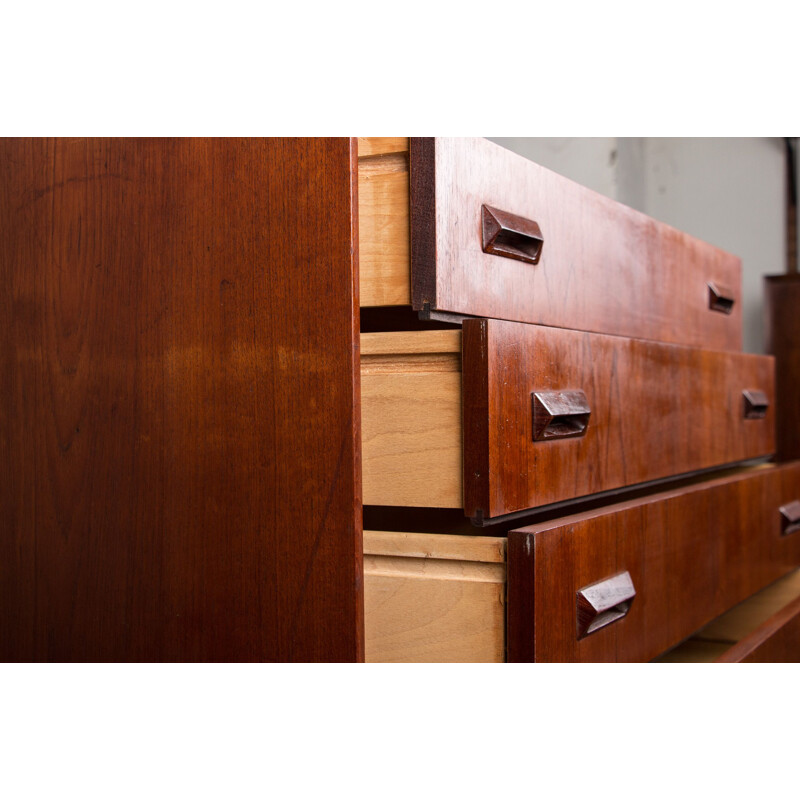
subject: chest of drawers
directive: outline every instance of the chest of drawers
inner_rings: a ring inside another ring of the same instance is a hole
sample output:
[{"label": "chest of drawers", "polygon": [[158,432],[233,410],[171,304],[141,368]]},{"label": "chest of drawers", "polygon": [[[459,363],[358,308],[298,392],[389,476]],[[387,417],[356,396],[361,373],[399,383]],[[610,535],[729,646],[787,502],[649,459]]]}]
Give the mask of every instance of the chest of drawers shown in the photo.
[{"label": "chest of drawers", "polygon": [[[792,537],[785,513],[800,493],[799,468],[762,463],[775,451],[774,360],[741,353],[740,264],[736,258],[584,189],[483,140],[410,140],[407,163],[400,142],[370,142],[361,161],[361,246],[369,255],[362,273],[362,305],[399,303],[414,308],[423,320],[457,323],[447,330],[395,330],[388,309],[372,310],[370,332],[362,334],[362,434],[365,505],[415,508],[414,531],[365,531],[367,660],[642,661],[657,657],[728,609],[800,565],[800,540]],[[442,508],[458,509],[484,529],[455,536],[439,533]]]},{"label": "chest of drawers", "polygon": [[[741,352],[741,266],[737,258],[613,202],[483,140],[374,139],[338,140],[4,140],[0,145],[0,209],[9,223],[0,234],[4,287],[0,374],[4,398],[0,438],[8,447],[0,488],[4,525],[0,556],[0,657],[6,660],[554,661],[645,660],[661,656],[724,612],[800,566],[800,473],[795,463],[774,464],[774,361]],[[789,652],[797,611],[784,592],[785,608],[722,657]]]}]

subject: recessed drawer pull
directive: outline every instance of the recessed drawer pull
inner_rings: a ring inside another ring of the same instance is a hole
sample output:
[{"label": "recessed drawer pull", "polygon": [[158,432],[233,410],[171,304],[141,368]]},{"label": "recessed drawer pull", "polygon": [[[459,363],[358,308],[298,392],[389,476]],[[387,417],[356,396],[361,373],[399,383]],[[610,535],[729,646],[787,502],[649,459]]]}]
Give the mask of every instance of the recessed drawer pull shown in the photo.
[{"label": "recessed drawer pull", "polygon": [[779,507],[782,525],[781,530],[782,535],[786,536],[800,531],[800,501],[796,500]]},{"label": "recessed drawer pull", "polygon": [[608,579],[588,586],[578,591],[576,596],[577,636],[579,640],[626,616],[636,595],[635,589],[629,572],[625,571]]},{"label": "recessed drawer pull", "polygon": [[487,206],[482,205],[482,248],[484,252],[534,264],[539,262],[543,247],[543,236],[538,223],[522,217]]},{"label": "recessed drawer pull", "polygon": [[591,412],[585,392],[578,390],[567,390],[565,391],[545,391],[532,393],[533,415],[533,440],[537,441],[585,436]]},{"label": "recessed drawer pull", "polygon": [[726,314],[731,314],[735,303],[733,291],[726,287],[714,282],[710,282],[707,284],[709,292],[709,309]]},{"label": "recessed drawer pull", "polygon": [[765,417],[769,406],[769,401],[766,394],[762,391],[758,390],[743,390],[744,404],[744,419],[761,419]]}]

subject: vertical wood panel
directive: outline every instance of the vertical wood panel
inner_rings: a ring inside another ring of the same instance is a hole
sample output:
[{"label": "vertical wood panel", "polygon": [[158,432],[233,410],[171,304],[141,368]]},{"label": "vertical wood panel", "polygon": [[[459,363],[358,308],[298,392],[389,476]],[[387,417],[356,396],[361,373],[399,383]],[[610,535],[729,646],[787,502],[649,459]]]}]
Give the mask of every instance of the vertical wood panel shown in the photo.
[{"label": "vertical wood panel", "polygon": [[800,457],[800,404],[797,399],[800,388],[800,315],[796,312],[800,306],[800,274],[766,276],[764,282],[766,302],[766,328],[767,338],[766,351],[776,357],[775,389],[776,393],[776,447],[778,460],[788,460]]},{"label": "vertical wood panel", "polygon": [[0,490],[3,525],[0,559],[0,657],[4,660],[357,660],[363,658],[358,381],[356,321],[355,147],[347,140],[69,140],[7,140],[0,144],[0,252],[3,278],[0,439],[5,449]]}]

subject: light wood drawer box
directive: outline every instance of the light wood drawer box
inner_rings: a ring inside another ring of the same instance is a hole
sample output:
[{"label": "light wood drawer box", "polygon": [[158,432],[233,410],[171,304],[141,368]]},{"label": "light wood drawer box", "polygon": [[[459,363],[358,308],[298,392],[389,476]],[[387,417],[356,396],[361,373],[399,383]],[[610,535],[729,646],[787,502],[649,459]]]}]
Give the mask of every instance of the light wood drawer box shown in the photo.
[{"label": "light wood drawer box", "polygon": [[[503,319],[721,349],[741,349],[741,260],[553,173],[485,139],[410,139],[361,139],[359,146],[359,239],[362,306],[411,305],[416,309]],[[520,261],[537,249],[529,231],[505,217],[504,212],[537,224],[543,241],[537,264]],[[501,213],[484,219],[484,207]]]},{"label": "light wood drawer box", "polygon": [[[774,447],[772,401],[774,376],[772,358],[731,352],[714,352],[646,341],[491,320],[465,320],[462,333],[447,331],[362,334],[362,433],[364,504],[463,508],[476,521],[609,490],[771,454]],[[561,392],[583,392],[584,404],[571,416],[558,407]],[[762,392],[766,407],[749,412],[743,392]]]},{"label": "light wood drawer box", "polygon": [[658,656],[728,609],[800,565],[800,537],[796,502],[800,497],[800,462],[779,466],[771,465],[673,491],[513,531],[508,534],[508,660],[527,661],[646,661]]},{"label": "light wood drawer box", "polygon": [[369,531],[364,531],[365,648],[367,662],[489,662],[505,660],[505,538]]}]

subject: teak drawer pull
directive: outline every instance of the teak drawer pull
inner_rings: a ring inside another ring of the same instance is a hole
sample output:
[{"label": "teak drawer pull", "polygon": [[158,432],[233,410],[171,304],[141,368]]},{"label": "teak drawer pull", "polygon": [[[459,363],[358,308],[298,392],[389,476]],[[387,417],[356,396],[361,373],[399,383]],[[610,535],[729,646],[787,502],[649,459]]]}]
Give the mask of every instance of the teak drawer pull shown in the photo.
[{"label": "teak drawer pull", "polygon": [[800,531],[800,501],[796,500],[779,507],[779,511],[781,516],[781,534],[784,536],[792,534]]},{"label": "teak drawer pull", "polygon": [[579,640],[626,616],[636,595],[635,589],[629,572],[626,571],[607,579],[583,588],[576,593],[577,636]]},{"label": "teak drawer pull", "polygon": [[769,406],[769,401],[766,394],[762,391],[758,390],[743,390],[744,406],[744,419],[761,419],[765,417]]},{"label": "teak drawer pull", "polygon": [[567,390],[565,391],[545,391],[532,393],[533,419],[533,441],[579,437],[585,435],[591,412],[585,392],[578,390]]},{"label": "teak drawer pull", "polygon": [[734,292],[728,288],[714,282],[708,282],[709,298],[709,309],[726,314],[731,314],[735,303]]},{"label": "teak drawer pull", "polygon": [[535,265],[539,262],[543,247],[543,236],[538,223],[522,217],[487,206],[482,205],[482,250],[487,253],[503,256]]}]

